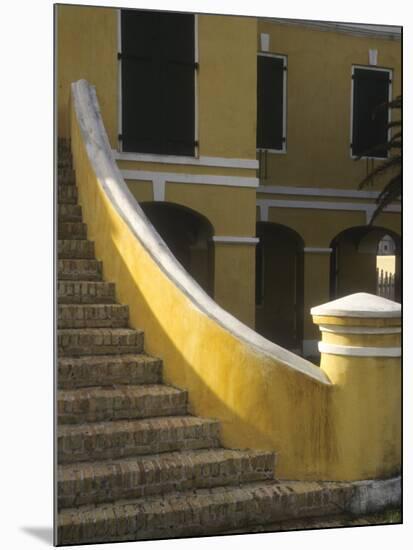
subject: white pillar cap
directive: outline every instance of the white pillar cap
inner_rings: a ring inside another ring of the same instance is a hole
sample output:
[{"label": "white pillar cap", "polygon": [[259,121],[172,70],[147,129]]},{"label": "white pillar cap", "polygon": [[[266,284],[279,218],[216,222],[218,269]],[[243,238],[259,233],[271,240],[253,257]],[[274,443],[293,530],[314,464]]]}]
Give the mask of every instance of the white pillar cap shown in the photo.
[{"label": "white pillar cap", "polygon": [[366,293],[356,293],[310,309],[313,316],[353,317],[364,318],[397,318],[401,317],[401,306],[399,303],[374,295]]}]

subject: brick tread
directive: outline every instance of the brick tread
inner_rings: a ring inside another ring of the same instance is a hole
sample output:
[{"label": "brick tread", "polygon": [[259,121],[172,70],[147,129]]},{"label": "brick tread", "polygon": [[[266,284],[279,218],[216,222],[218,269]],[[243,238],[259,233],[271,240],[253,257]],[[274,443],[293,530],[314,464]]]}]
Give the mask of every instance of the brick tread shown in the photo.
[{"label": "brick tread", "polygon": [[235,486],[220,486],[126,500],[92,506],[88,505],[60,510],[58,525],[58,539],[60,544],[155,539],[183,536],[198,536],[208,534],[215,534],[242,528],[248,533],[248,526],[266,524],[293,518],[318,516],[335,513],[339,510],[337,503],[349,496],[351,491],[351,485],[342,483],[290,482],[262,481]]},{"label": "brick tread", "polygon": [[58,277],[60,280],[85,281],[102,281],[102,262],[92,259],[58,259]]},{"label": "brick tread", "polygon": [[77,204],[74,205],[70,204],[58,204],[58,218],[59,222],[82,222],[82,213],[81,206]]},{"label": "brick tread", "polygon": [[94,242],[84,239],[58,239],[58,259],[95,259]]},{"label": "brick tread", "polygon": [[182,416],[159,417],[137,420],[121,420],[106,422],[72,425],[58,425],[58,447],[59,463],[70,463],[82,461],[101,460],[118,458],[188,449],[210,448],[219,446],[219,421],[186,415]]},{"label": "brick tread", "polygon": [[160,359],[142,354],[138,355],[123,354],[118,356],[114,355],[88,356],[84,356],[75,358],[71,357],[60,357],[58,360],[58,387],[63,388],[85,387],[89,386],[117,384],[148,384],[161,382],[161,376],[162,362]]},{"label": "brick tread", "polygon": [[78,198],[77,187],[74,185],[67,185],[58,183],[58,204],[77,204]]},{"label": "brick tread", "polygon": [[145,496],[170,492],[223,485],[230,485],[261,480],[273,479],[275,457],[273,453],[261,451],[246,451],[217,448],[175,452],[91,463],[80,463],[58,466],[58,498],[60,507],[80,506],[84,504],[108,502],[125,498],[137,498]]},{"label": "brick tread", "polygon": [[87,227],[85,223],[79,222],[60,222],[59,220],[58,227],[58,235],[60,239],[79,239],[83,240],[87,238]]},{"label": "brick tread", "polygon": [[58,304],[71,304],[75,305],[88,304],[112,304],[116,303],[115,285],[116,284],[104,281],[80,281],[62,280],[58,282]]},{"label": "brick tread", "polygon": [[133,419],[149,417],[183,415],[187,413],[187,392],[164,384],[119,385],[83,388],[68,390],[57,390],[57,403],[58,423],[68,423],[98,422],[122,419]]},{"label": "brick tread", "polygon": [[116,304],[58,304],[58,328],[97,328],[110,327],[114,328],[127,327],[128,325],[129,310],[128,306]]},{"label": "brick tread", "polygon": [[141,353],[143,350],[143,332],[135,329],[121,328],[87,328],[77,329],[73,328],[71,329],[59,329],[57,334],[58,338],[58,351],[63,355],[99,355],[129,353]]}]

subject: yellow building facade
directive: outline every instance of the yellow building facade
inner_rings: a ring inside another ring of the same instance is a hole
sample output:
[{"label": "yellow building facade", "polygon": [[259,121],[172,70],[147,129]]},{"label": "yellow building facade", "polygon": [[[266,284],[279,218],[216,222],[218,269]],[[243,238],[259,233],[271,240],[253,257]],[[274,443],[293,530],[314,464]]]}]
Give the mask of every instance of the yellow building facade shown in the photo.
[{"label": "yellow building facade", "polygon": [[[70,84],[82,78],[95,85],[102,115],[115,159],[129,188],[178,259],[220,306],[271,340],[304,355],[314,355],[319,335],[310,315],[311,307],[355,291],[375,292],[377,242],[387,233],[397,242],[396,265],[400,254],[400,205],[391,205],[375,222],[376,230],[367,230],[379,189],[358,191],[358,185],[368,169],[381,160],[372,158],[356,160],[351,152],[354,68],[384,69],[391,77],[390,95],[394,98],[401,92],[400,40],[393,32],[347,29],[338,26],[233,16],[193,15],[191,20],[193,68],[181,60],[175,74],[190,74],[193,106],[191,154],[172,153],[156,146],[126,147],[128,66],[140,56],[128,49],[128,18],[133,10],[60,5],[56,8],[57,116],[59,137],[70,138]],[[278,151],[257,144],[257,75],[262,57],[282,60],[282,146]],[[146,59],[139,64],[142,89],[147,85]],[[175,95],[165,79],[162,98]]]}]

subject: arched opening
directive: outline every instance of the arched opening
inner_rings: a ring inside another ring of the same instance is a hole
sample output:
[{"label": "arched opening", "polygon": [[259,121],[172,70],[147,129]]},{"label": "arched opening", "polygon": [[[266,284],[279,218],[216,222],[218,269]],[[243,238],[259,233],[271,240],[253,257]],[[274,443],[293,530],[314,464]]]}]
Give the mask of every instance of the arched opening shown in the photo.
[{"label": "arched opening", "polygon": [[161,202],[141,203],[141,207],[152,224],[164,240],[176,258],[186,270],[210,296],[213,296],[214,266],[214,259],[212,241],[212,237],[214,233],[212,225],[205,217],[190,209],[176,204]]},{"label": "arched opening", "polygon": [[288,349],[301,353],[302,349],[303,329],[303,288],[304,284],[303,255],[304,243],[302,239],[294,230],[279,224],[264,222],[258,222],[256,228],[256,232],[259,242],[256,248],[256,331],[270,340]]},{"label": "arched opening", "polygon": [[335,237],[331,244],[332,252],[331,256],[330,283],[330,295],[331,299],[339,298],[357,292],[366,292],[379,295],[397,301],[401,301],[401,288],[400,265],[401,243],[400,237],[392,231],[381,227],[360,226],[347,229]]}]

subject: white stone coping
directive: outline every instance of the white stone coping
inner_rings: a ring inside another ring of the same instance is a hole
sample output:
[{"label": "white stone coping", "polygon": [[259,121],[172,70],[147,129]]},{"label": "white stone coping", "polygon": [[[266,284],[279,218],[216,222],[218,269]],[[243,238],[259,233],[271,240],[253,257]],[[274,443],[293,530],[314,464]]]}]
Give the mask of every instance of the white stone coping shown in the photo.
[{"label": "white stone coping", "polygon": [[320,353],[328,354],[345,356],[368,357],[401,357],[401,347],[372,347],[350,346],[326,343],[327,342],[319,342],[318,346]]},{"label": "white stone coping", "polygon": [[401,327],[375,327],[335,325],[319,325],[320,332],[324,332],[336,334],[366,334],[370,335],[375,334],[396,334],[401,333]]},{"label": "white stone coping", "polygon": [[166,244],[149,221],[128,188],[114,159],[101,116],[95,88],[83,79],[71,84],[72,96],[76,115],[90,162],[101,186],[114,207],[129,227],[137,239],[174,285],[189,298],[193,307],[214,320],[224,329],[251,347],[254,352],[271,358],[325,385],[332,385],[325,373],[308,361],[269,341],[245,325],[213,301],[192,277],[188,274],[170,251]]},{"label": "white stone coping", "polygon": [[327,316],[367,318],[397,318],[401,317],[401,304],[378,296],[366,293],[356,293],[316,307],[311,308],[311,314],[314,316]]}]

